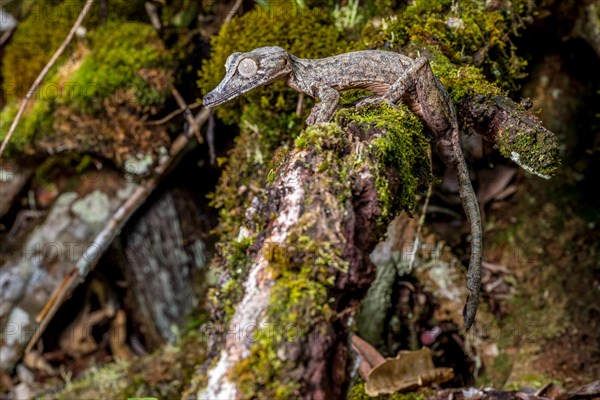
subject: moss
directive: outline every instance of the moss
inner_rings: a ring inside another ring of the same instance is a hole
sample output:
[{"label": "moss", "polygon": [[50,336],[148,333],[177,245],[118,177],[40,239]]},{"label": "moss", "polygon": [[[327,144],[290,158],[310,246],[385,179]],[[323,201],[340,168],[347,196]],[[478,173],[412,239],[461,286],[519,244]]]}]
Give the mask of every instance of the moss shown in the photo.
[{"label": "moss", "polygon": [[241,283],[246,275],[246,273],[253,260],[248,255],[249,247],[252,243],[254,237],[250,237],[239,240],[233,240],[221,242],[219,246],[219,251],[221,258],[220,262],[224,264],[226,269],[219,271],[222,266],[214,259],[212,269],[221,273],[223,282],[218,289],[210,289],[207,295],[208,302],[211,303],[213,310],[219,310],[216,314],[222,314],[223,318],[223,323],[228,323],[230,318],[233,316],[237,304],[241,299],[244,293]]},{"label": "moss", "polygon": [[293,346],[296,338],[319,334],[319,326],[316,321],[327,322],[333,315],[328,303],[328,290],[333,282],[329,280],[327,271],[330,264],[335,264],[336,256],[323,258],[322,244],[305,236],[299,237],[289,238],[285,247],[269,248],[269,268],[277,273],[278,277],[272,289],[267,314],[268,325],[254,332],[254,344],[250,350],[250,355],[233,368],[232,373],[244,398],[251,398],[257,395],[275,399],[284,399],[300,396],[300,383],[285,372],[294,367],[294,363],[286,353]]},{"label": "moss", "polygon": [[467,96],[480,95],[497,95],[505,93],[501,89],[487,80],[480,69],[471,65],[462,66],[458,66],[454,64],[445,56],[439,51],[431,49],[430,53],[432,70],[440,79],[448,91],[454,103],[459,105]]},{"label": "moss", "polygon": [[364,381],[359,377],[350,390],[347,399],[350,400],[373,400],[371,399],[380,400],[422,400],[426,398],[426,396],[419,392],[395,393],[388,395],[382,395],[375,397],[368,396],[365,392]]},{"label": "moss", "polygon": [[162,88],[150,84],[144,73],[154,70],[167,70],[172,67],[170,54],[164,47],[159,37],[150,25],[136,22],[116,22],[99,29],[91,35],[93,51],[83,61],[77,70],[72,74],[71,78],[76,84],[75,91],[63,91],[58,101],[88,112],[93,112],[102,108],[102,103],[105,98],[119,90],[125,89],[127,94],[132,94],[136,102],[141,106],[164,103],[166,97],[170,94],[171,82],[166,81]]},{"label": "moss", "polygon": [[556,172],[560,164],[559,151],[555,136],[549,131],[541,131],[533,134],[530,132],[520,132],[514,129],[507,129],[499,135],[497,142],[495,146],[501,154],[516,161],[530,172],[534,172],[539,175],[547,177],[553,176]]},{"label": "moss", "polygon": [[518,79],[525,76],[526,61],[516,54],[516,49],[509,37],[520,28],[523,20],[530,17],[532,10],[522,6],[521,2],[513,2],[511,7],[492,10],[487,8],[485,2],[473,0],[457,2],[449,0],[439,1],[421,0],[413,2],[402,11],[400,15],[387,18],[381,23],[367,25],[363,31],[363,35],[369,47],[375,48],[409,50],[415,47],[439,49],[448,60],[458,66],[474,64],[482,68],[486,77],[503,89],[518,89]]},{"label": "moss", "polygon": [[[7,153],[9,156],[15,151],[21,151],[25,150],[26,154],[34,152],[31,145],[32,139],[36,132],[44,131],[47,132],[51,130],[52,126],[52,108],[50,103],[43,101],[37,101],[25,112],[16,129],[7,148]],[[0,140],[4,139],[17,113],[20,103],[15,100],[13,100],[0,111]]]},{"label": "moss", "polygon": [[[17,30],[6,47],[2,62],[3,88],[8,100],[14,100],[23,96],[64,39],[81,10],[85,1],[80,0],[61,2],[42,0],[34,2],[24,2],[29,7],[27,17],[20,22]],[[129,1],[118,0],[109,2],[107,20],[112,20],[129,18],[139,13],[143,8],[143,1]],[[88,30],[101,24],[100,7],[96,3],[89,12],[83,24]],[[65,54],[61,59],[65,59],[69,56]]]},{"label": "moss", "polygon": [[72,381],[68,380],[65,386],[57,393],[35,397],[42,399],[76,399],[109,398],[116,399],[139,398],[178,398],[190,382],[197,366],[202,364],[206,359],[206,339],[192,335],[188,335],[181,340],[177,347],[167,346],[152,354],[137,358],[131,362],[117,361],[98,367],[91,367],[84,376]]},{"label": "moss", "polygon": [[[80,46],[69,62],[65,63],[46,79],[44,86],[35,96],[18,125],[9,145],[9,152],[34,152],[34,138],[41,136],[51,143],[54,136],[58,142],[64,142],[64,135],[73,143],[80,139],[82,145],[77,149],[82,153],[92,145],[86,135],[92,136],[96,139],[110,134],[105,126],[99,133],[97,124],[106,123],[102,119],[114,121],[114,117],[96,115],[106,107],[116,107],[126,104],[129,109],[143,110],[151,106],[155,107],[164,102],[172,85],[169,52],[165,50],[159,38],[150,25],[134,22],[112,22],[90,34],[90,47]],[[14,100],[0,112],[0,139],[4,138],[16,114],[18,103]],[[71,131],[73,127],[73,114],[78,122],[75,132]],[[123,121],[123,125],[132,125],[134,121]],[[127,118],[127,113],[121,112],[117,115]],[[153,145],[159,142],[158,138]]]},{"label": "moss", "polygon": [[[396,108],[383,104],[379,107],[370,107],[357,110],[352,108],[343,109],[338,115],[338,121],[342,123],[355,122],[365,130],[374,127],[382,130],[383,135],[373,140],[370,149],[374,157],[380,164],[379,170],[382,174],[377,177],[378,197],[382,205],[381,219],[389,218],[401,210],[411,211],[415,205],[417,195],[424,190],[431,179],[428,157],[429,145],[423,133],[423,126],[415,115],[408,111],[407,107],[401,104]],[[383,175],[390,167],[400,172],[398,176],[400,193],[391,193],[388,186],[390,177]]]}]

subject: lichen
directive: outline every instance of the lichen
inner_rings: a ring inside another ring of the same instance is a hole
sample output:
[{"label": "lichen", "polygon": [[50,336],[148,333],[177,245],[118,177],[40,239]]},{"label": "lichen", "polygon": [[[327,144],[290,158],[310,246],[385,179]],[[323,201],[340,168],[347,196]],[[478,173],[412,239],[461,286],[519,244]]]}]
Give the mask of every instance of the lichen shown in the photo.
[{"label": "lichen", "polygon": [[555,136],[550,131],[543,131],[522,133],[515,129],[505,129],[498,137],[495,147],[506,157],[511,159],[530,172],[545,178],[549,178],[555,174],[560,164],[559,150]]}]

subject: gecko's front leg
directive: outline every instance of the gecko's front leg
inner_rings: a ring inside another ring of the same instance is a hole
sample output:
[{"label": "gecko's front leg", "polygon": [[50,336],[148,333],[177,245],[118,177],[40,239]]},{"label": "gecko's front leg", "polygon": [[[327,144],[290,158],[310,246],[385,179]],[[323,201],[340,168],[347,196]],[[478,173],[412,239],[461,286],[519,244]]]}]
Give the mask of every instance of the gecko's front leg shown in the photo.
[{"label": "gecko's front leg", "polygon": [[310,114],[306,121],[307,125],[313,125],[317,123],[329,122],[333,117],[338,107],[340,96],[338,91],[328,86],[317,86],[312,89],[315,98],[321,100],[312,109]]},{"label": "gecko's front leg", "polygon": [[402,99],[407,92],[411,94],[411,98],[414,103],[412,108],[421,118],[430,129],[437,148],[444,162],[457,176],[460,194],[464,209],[471,226],[471,258],[467,275],[467,298],[463,313],[464,324],[467,329],[473,324],[478,307],[481,282],[482,240],[482,229],[478,202],[471,184],[466,164],[460,144],[458,124],[451,98],[439,80],[433,73],[428,60],[424,57],[419,57],[388,90],[382,99],[387,102],[396,103]]}]

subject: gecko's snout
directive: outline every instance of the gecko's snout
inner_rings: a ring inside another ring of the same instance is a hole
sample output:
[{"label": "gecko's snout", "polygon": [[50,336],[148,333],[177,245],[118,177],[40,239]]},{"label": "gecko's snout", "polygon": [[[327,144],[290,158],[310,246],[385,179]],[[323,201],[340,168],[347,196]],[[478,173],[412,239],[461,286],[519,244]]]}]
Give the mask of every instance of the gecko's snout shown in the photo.
[{"label": "gecko's snout", "polygon": [[210,108],[214,105],[215,101],[215,96],[213,92],[210,92],[203,97],[202,102],[202,103],[205,107]]}]

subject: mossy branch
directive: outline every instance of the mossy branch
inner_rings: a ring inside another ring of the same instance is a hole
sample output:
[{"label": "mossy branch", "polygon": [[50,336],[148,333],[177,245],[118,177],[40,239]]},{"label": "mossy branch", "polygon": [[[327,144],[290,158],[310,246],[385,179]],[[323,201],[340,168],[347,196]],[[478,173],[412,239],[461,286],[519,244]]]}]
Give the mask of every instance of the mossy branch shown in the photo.
[{"label": "mossy branch", "polygon": [[494,96],[474,95],[466,97],[460,105],[460,113],[467,124],[483,137],[494,143],[499,151],[505,156],[510,158],[526,170],[544,178],[548,178],[555,174],[559,164],[558,145],[555,135],[544,127],[540,119],[528,111],[523,105],[519,104],[504,96]]},{"label": "mossy branch", "polygon": [[[368,256],[381,238],[389,221],[402,209],[413,205],[415,191],[422,190],[429,175],[427,143],[417,118],[405,108],[389,108],[380,109],[344,110],[338,114],[337,123],[309,127],[296,139],[295,146],[275,168],[265,193],[257,195],[246,210],[243,225],[235,235],[236,249],[222,254],[222,263],[229,272],[229,281],[223,283],[212,301],[228,314],[229,331],[244,335],[227,335],[220,353],[207,374],[203,398],[342,398],[352,378],[343,371],[352,364],[347,337],[359,299],[374,277],[374,267]],[[236,308],[226,306],[235,285],[242,294]],[[335,373],[330,374],[328,364],[333,356],[340,362]],[[247,271],[243,277],[231,278],[240,267]],[[404,193],[398,199],[389,193]],[[238,251],[245,242],[243,252]]]},{"label": "mossy branch", "polygon": [[85,17],[89,11],[94,1],[95,0],[87,0],[74,24],[63,42],[50,59],[34,82],[33,84],[26,94],[16,115],[0,147],[0,157],[1,157],[10,139],[14,132],[21,117],[24,112],[27,105],[35,92],[45,77],[71,41],[76,31],[81,25]]}]

